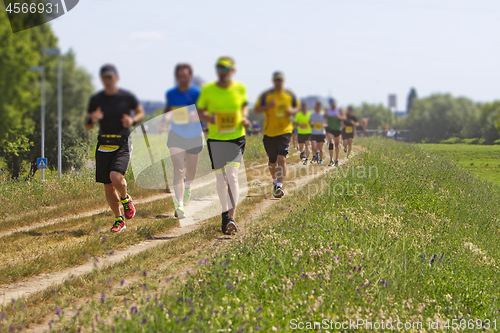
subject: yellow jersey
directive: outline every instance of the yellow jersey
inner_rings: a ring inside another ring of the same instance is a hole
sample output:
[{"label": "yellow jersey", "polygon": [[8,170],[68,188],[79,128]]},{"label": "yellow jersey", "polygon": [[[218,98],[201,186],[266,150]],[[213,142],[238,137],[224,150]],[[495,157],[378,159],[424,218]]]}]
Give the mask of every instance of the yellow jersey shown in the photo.
[{"label": "yellow jersey", "polygon": [[246,88],[241,82],[236,81],[232,81],[228,88],[221,88],[215,81],[206,84],[202,87],[200,95],[197,102],[198,109],[206,110],[209,115],[214,113],[217,115],[215,124],[208,123],[208,139],[221,140],[231,140],[239,138],[245,135],[245,129],[242,123],[243,118],[242,107],[248,103]]},{"label": "yellow jersey", "polygon": [[286,111],[293,107],[293,108],[300,107],[300,102],[297,98],[294,92],[288,89],[284,89],[281,91],[276,91],[273,87],[271,89],[264,91],[259,97],[254,107],[264,106],[270,103],[271,99],[275,101],[275,105],[264,112],[264,119],[263,134],[268,136],[273,137],[294,132],[293,131],[293,125],[292,118],[286,114]]}]

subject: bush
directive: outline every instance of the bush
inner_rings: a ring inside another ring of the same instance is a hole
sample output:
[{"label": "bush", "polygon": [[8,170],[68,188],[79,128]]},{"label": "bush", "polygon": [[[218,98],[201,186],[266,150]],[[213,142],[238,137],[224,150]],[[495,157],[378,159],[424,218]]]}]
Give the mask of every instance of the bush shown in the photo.
[{"label": "bush", "polygon": [[452,138],[445,139],[440,141],[440,143],[445,144],[451,144],[464,143],[464,140],[460,138],[456,137],[450,137]]},{"label": "bush", "polygon": [[464,142],[467,144],[478,144],[480,139],[478,138],[472,138],[470,139],[464,139]]}]

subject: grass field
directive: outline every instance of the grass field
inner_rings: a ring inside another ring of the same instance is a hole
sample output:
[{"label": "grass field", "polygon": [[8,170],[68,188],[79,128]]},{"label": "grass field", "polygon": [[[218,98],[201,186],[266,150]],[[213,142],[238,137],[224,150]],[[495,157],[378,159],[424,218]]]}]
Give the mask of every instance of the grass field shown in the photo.
[{"label": "grass field", "polygon": [[[22,331],[24,327],[45,321],[44,328],[54,332],[98,331],[103,332],[286,332],[311,327],[310,331],[349,331],[335,326],[355,321],[360,331],[371,331],[370,325],[405,325],[400,331],[437,331],[455,327],[455,331],[500,330],[500,281],[499,277],[500,187],[470,175],[469,171],[449,159],[405,143],[367,139],[358,141],[364,150],[341,167],[310,182],[304,190],[284,197],[269,210],[252,220],[244,235],[223,243],[217,242],[219,222],[217,218],[210,219],[202,228],[105,269],[75,278],[70,277],[51,289],[14,302],[1,309],[0,330]],[[130,242],[135,243],[176,224],[170,218],[152,223],[146,218],[161,209],[149,203],[136,221],[140,232],[105,237],[98,229],[103,226],[102,215],[44,229],[40,235],[27,233],[10,235],[7,243],[20,245],[2,248],[5,258],[16,261],[3,266],[3,279],[59,269],[37,259],[30,252],[43,245],[43,237],[51,241],[49,248],[43,249],[40,258],[47,259],[56,254],[55,264],[61,267],[71,265],[71,257],[81,261],[85,250],[91,257]],[[250,191],[239,212],[243,217],[263,202],[263,197]],[[263,153],[259,137],[250,139],[247,148],[253,159],[262,162]],[[12,271],[24,268],[19,259],[30,265],[25,273]],[[189,274],[180,277],[176,271],[188,268]],[[65,243],[64,238],[78,240],[76,244]],[[256,175],[249,173],[249,180],[258,179]],[[297,164],[297,157],[292,157],[291,162]]]},{"label": "grass field", "polygon": [[457,162],[470,171],[474,175],[496,184],[500,185],[500,145],[478,145],[456,144],[419,144],[418,146],[429,152]]},{"label": "grass field", "polygon": [[[150,331],[181,332],[287,332],[319,322],[320,328],[338,331],[335,326],[346,322],[363,320],[360,330],[370,330],[368,325],[407,325],[405,331],[417,331],[452,328],[463,331],[494,331],[500,328],[500,282],[498,275],[500,252],[498,237],[500,230],[499,208],[500,194],[498,187],[470,176],[467,171],[439,156],[430,155],[414,146],[388,141],[362,141],[368,151],[350,162],[341,172],[327,176],[320,184],[325,191],[308,201],[298,196],[285,197],[271,211],[258,218],[250,235],[218,254],[201,258],[194,273],[184,281],[174,282],[172,290],[158,294],[154,292],[156,282],[144,286],[126,305],[116,303],[111,297],[94,304],[94,311],[63,320],[65,329],[72,331],[90,321],[97,331],[144,332]],[[357,184],[350,193],[339,191],[349,184]],[[370,167],[378,172],[367,173]]]}]

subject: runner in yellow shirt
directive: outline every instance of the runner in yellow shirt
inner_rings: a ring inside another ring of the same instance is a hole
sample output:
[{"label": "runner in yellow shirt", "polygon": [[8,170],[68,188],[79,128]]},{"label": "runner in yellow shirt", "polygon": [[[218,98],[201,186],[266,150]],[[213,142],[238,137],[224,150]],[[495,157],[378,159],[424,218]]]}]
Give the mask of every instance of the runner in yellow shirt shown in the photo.
[{"label": "runner in yellow shirt", "polygon": [[311,114],[307,109],[307,104],[302,103],[300,112],[297,113],[294,118],[294,125],[296,125],[298,129],[298,139],[300,154],[300,158],[304,160],[303,164],[307,166],[309,154],[310,136],[311,136],[310,115]]},{"label": "runner in yellow shirt", "polygon": [[292,117],[296,114],[300,106],[300,102],[292,91],[284,88],[284,75],[280,72],[276,72],[272,75],[274,87],[263,92],[259,97],[255,105],[254,111],[256,114],[263,113],[265,118],[263,132],[264,136],[263,141],[264,146],[269,159],[268,165],[273,181],[273,196],[276,198],[284,197],[283,184],[286,174],[286,157],[289,151],[290,142],[293,129]]},{"label": "runner in yellow shirt", "polygon": [[216,68],[218,80],[207,84],[202,87],[197,106],[200,120],[208,122],[208,136],[207,145],[213,169],[216,173],[217,192],[222,206],[222,233],[227,234],[234,234],[238,231],[234,220],[239,194],[238,171],[245,148],[245,128],[251,125],[247,117],[248,101],[245,85],[231,79],[236,70],[234,60],[229,57],[220,57],[216,63]]}]

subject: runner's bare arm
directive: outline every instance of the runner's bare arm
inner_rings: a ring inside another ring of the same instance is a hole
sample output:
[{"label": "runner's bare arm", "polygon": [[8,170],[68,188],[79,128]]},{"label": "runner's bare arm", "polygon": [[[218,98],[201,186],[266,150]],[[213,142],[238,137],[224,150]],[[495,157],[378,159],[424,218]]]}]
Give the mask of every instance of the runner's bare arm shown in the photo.
[{"label": "runner's bare arm", "polygon": [[143,120],[145,116],[145,113],[143,108],[141,104],[138,104],[136,108],[133,110],[134,114],[133,118],[126,114],[123,115],[121,121],[122,119],[122,124],[124,128],[129,128],[136,125],[137,124]]},{"label": "runner's bare arm", "polygon": [[88,130],[92,129],[97,121],[103,118],[103,114],[99,106],[96,110],[91,113],[88,113],[85,119],[85,128]]},{"label": "runner's bare arm", "polygon": [[292,107],[288,110],[286,112],[288,116],[294,116],[299,110],[299,106],[294,106],[296,107]]},{"label": "runner's bare arm", "polygon": [[198,114],[200,121],[205,122],[212,123],[210,124],[215,124],[215,113],[213,113],[210,115],[207,114],[207,110],[205,109],[198,109]]},{"label": "runner's bare arm", "polygon": [[248,118],[248,105],[246,102],[242,107],[241,111],[242,113],[242,125],[246,128],[250,126],[251,124],[250,120]]},{"label": "runner's bare arm", "polygon": [[340,111],[340,115],[338,114],[336,115],[338,119],[343,121],[347,120],[347,118],[345,114],[343,109],[341,107]]},{"label": "runner's bare arm", "polygon": [[271,108],[275,106],[276,102],[273,100],[272,100],[267,103],[263,105],[257,106],[254,108],[254,112],[255,114],[259,114],[265,112],[266,112]]}]

